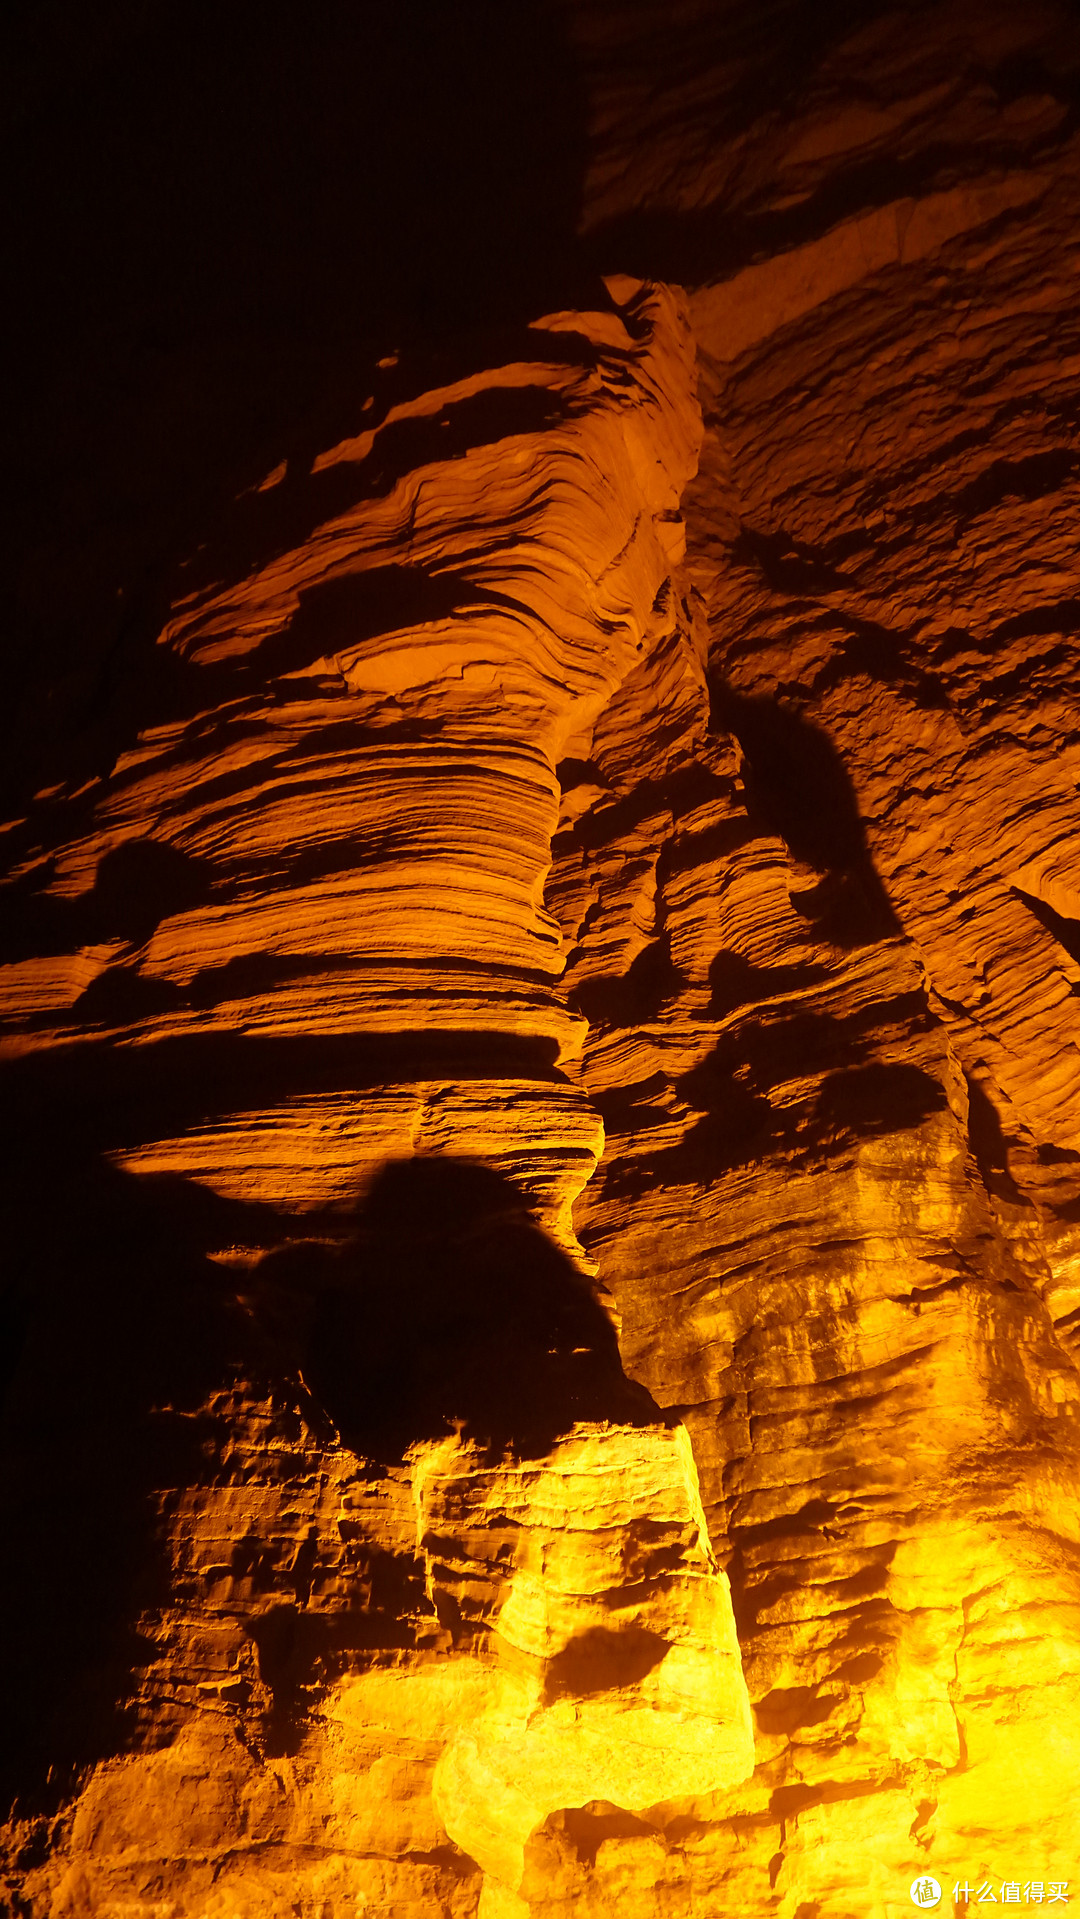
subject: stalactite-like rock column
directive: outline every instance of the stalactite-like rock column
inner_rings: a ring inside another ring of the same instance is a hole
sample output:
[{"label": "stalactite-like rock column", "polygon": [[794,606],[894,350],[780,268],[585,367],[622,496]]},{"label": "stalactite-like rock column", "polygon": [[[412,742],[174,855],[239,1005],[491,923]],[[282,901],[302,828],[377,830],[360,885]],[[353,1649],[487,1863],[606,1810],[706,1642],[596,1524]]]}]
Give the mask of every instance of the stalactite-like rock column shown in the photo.
[{"label": "stalactite-like rock column", "polygon": [[[305,1912],[525,1912],[526,1847],[548,1816],[599,1798],[637,1813],[663,1798],[730,1785],[752,1768],[752,1733],[727,1584],[712,1558],[687,1437],[626,1379],[574,1237],[569,1208],[601,1151],[602,1127],[571,1067],[585,1027],[559,996],[562,936],[542,904],[560,795],[555,769],[645,653],[678,642],[671,575],[683,548],[678,506],[700,439],[686,320],[667,291],[625,281],[604,313],[553,315],[517,342],[514,357],[416,393],[390,364],[349,439],[246,496],[186,571],[146,694],[159,705],[105,779],[39,795],[29,817],[7,824],[10,885],[32,899],[40,945],[3,970],[4,1048],[30,1209],[48,1163],[63,1155],[76,1218],[34,1235],[24,1274],[57,1316],[30,1336],[14,1389],[14,1425],[73,1488],[77,1567],[106,1563],[111,1587],[63,1681],[104,1667],[125,1721],[90,1711],[68,1752],[51,1734],[80,1715],[59,1696],[43,1728],[21,1721],[19,1758],[32,1787],[67,1778],[52,1826],[27,1796],[13,1830],[13,1873],[48,1911]],[[39,1394],[50,1363],[77,1370],[79,1340],[90,1383],[66,1394],[58,1433],[44,1433]],[[47,1623],[23,1631],[27,1670],[44,1651]],[[62,1457],[80,1420],[84,1468]],[[50,1526],[21,1510],[31,1541]],[[119,1489],[99,1484],[122,1453]]]}]

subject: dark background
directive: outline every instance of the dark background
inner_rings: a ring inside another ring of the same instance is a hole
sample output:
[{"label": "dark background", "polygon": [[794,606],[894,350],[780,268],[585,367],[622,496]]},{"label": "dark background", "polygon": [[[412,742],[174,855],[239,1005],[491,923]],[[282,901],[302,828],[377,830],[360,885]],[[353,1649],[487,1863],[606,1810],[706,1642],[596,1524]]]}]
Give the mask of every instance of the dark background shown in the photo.
[{"label": "dark background", "polygon": [[[579,239],[592,110],[609,81],[650,97],[643,136],[663,117],[665,93],[702,67],[718,74],[706,111],[721,141],[797,96],[836,37],[883,9],[883,0],[680,0],[327,0],[310,7],[293,0],[101,0],[14,0],[0,34],[5,261],[3,451],[9,498],[0,523],[0,647],[6,695],[0,725],[0,791],[11,805],[62,773],[70,740],[97,721],[161,625],[174,563],[207,536],[223,504],[309,441],[320,416],[339,439],[369,391],[373,363],[399,348],[416,354],[556,308],[593,301],[599,272],[631,271],[690,281],[798,236],[720,205],[689,218],[642,210]],[[853,183],[854,197],[873,197],[872,182]]]},{"label": "dark background", "polygon": [[237,0],[218,5],[112,3],[93,7],[21,5],[7,28],[4,176],[7,282],[4,431],[10,492],[3,533],[6,774],[20,792],[40,778],[45,739],[84,722],[160,618],[163,580],[173,559],[199,541],[223,501],[276,465],[328,401],[346,420],[366,396],[372,363],[384,354],[555,305],[572,255],[582,173],[583,121],[578,86],[553,12],[537,0],[320,1],[316,7]]}]

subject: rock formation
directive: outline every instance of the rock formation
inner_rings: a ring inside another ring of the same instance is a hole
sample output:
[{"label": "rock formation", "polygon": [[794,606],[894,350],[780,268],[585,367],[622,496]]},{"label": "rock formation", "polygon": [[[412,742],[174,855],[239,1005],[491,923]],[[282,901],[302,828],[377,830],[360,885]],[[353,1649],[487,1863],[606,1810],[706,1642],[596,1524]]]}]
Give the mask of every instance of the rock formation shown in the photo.
[{"label": "rock formation", "polygon": [[[1076,397],[1080,34],[1065,4],[804,9],[573,0],[556,13],[584,117],[578,236],[511,289],[410,330],[411,280],[378,319],[402,341],[336,346],[321,388],[205,495],[132,481],[129,530],[78,501],[20,589],[47,637],[88,622],[79,674],[28,658],[4,848],[0,1006],[12,1346],[5,1406],[5,1912],[18,1919],[437,1919],[656,1914],[898,1919],[920,1874],[941,1882],[943,1911],[1080,1896],[1080,901]],[[106,645],[91,551],[138,613]]]}]

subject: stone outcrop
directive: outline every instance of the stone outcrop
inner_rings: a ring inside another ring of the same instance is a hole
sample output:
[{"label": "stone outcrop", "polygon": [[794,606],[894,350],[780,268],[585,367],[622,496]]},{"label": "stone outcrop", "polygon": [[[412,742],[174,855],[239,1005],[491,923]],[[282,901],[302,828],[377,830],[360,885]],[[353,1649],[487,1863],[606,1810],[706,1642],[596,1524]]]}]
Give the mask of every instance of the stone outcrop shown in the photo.
[{"label": "stone outcrop", "polygon": [[13,1916],[556,1919],[618,1912],[898,1918],[920,1873],[952,1885],[1080,1885],[1080,1109],[1076,687],[1078,36],[1065,7],[999,8],[776,10],[775,37],[700,0],[632,12],[587,0],[561,10],[590,116],[580,246],[593,266],[592,303],[386,352],[311,438],[210,511],[161,586],[151,645],[129,658],[104,760],[43,781],[2,826],[8,927],[0,984],[15,1357],[6,1399],[9,1681],[5,1893]]}]

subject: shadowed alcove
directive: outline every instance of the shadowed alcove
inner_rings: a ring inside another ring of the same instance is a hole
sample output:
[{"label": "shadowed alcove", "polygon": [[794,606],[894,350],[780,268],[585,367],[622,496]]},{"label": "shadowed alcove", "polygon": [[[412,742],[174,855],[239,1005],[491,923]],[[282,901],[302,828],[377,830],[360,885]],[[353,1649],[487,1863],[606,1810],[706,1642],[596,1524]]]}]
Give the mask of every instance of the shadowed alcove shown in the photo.
[{"label": "shadowed alcove", "polygon": [[[432,1156],[392,1162],[379,1172],[366,1195],[346,1244],[323,1268],[324,1280],[311,1304],[304,1379],[350,1448],[368,1458],[391,1463],[415,1443],[457,1431],[498,1455],[540,1456],[578,1420],[638,1424],[662,1419],[648,1393],[625,1378],[613,1326],[581,1275],[532,1218],[527,1202],[511,1182],[490,1167],[451,1157]],[[303,1288],[305,1254],[286,1251],[263,1261],[261,1278]]]}]

